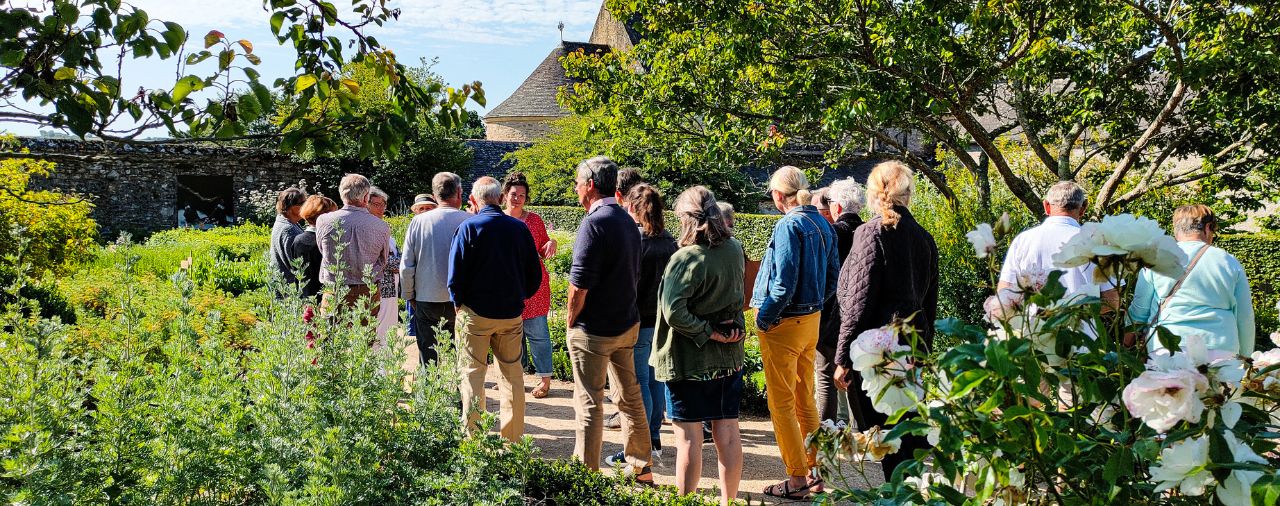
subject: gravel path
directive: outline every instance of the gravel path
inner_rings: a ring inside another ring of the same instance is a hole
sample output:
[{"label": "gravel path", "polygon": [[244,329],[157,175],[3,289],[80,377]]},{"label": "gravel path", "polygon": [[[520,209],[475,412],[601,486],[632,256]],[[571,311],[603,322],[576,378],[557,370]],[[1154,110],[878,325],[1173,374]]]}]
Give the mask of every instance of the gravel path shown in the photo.
[{"label": "gravel path", "polygon": [[[546,458],[563,459],[571,458],[575,441],[575,415],[572,400],[572,383],[553,380],[551,394],[546,398],[539,400],[527,395],[525,434],[531,436]],[[768,418],[748,415],[741,418],[740,422],[743,444],[744,468],[739,497],[754,504],[782,504],[775,499],[760,493],[768,485],[779,481],[785,476],[785,470],[777,450],[772,425]],[[655,481],[660,485],[675,485],[675,438],[671,427],[667,424],[662,431],[664,452],[661,460],[654,464]],[[704,461],[702,478],[699,487],[704,494],[712,496],[718,495],[716,453],[714,444],[705,444],[703,448]],[[621,451],[623,440],[621,430],[605,430],[603,456]],[[495,368],[491,367],[488,374],[488,411],[497,412],[496,390],[492,388],[499,377]],[[540,380],[535,376],[525,375],[526,393]],[[616,410],[611,404],[607,404],[605,410],[606,415]],[[878,484],[879,472],[877,468],[872,479]]]}]

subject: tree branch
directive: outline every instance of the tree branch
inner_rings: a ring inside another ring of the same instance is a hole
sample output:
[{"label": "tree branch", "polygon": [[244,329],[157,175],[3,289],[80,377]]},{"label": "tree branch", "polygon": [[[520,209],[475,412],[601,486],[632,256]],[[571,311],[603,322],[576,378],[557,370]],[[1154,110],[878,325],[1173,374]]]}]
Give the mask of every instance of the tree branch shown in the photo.
[{"label": "tree branch", "polygon": [[1128,150],[1099,191],[1095,205],[1095,211],[1099,214],[1104,214],[1112,205],[1111,200],[1125,176],[1138,160],[1141,154],[1173,115],[1183,101],[1187,89],[1185,83],[1179,78],[1174,88],[1164,107],[1143,133]]}]

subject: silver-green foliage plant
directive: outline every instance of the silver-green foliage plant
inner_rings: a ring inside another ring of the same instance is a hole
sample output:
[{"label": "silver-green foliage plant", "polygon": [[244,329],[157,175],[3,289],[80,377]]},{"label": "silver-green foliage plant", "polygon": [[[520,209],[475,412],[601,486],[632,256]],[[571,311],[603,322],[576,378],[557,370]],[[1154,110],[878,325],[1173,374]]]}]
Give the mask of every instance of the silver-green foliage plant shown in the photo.
[{"label": "silver-green foliage plant", "polygon": [[[1024,274],[1015,288],[1001,290],[988,300],[986,322],[972,323],[951,319],[937,321],[937,334],[958,345],[927,353],[914,329],[896,324],[862,333],[852,345],[853,369],[861,372],[861,388],[894,426],[859,432],[828,424],[809,437],[821,450],[821,464],[836,489],[828,499],[885,504],[1276,504],[1280,489],[1276,475],[1280,417],[1280,352],[1254,353],[1251,358],[1206,347],[1202,335],[1174,335],[1164,328],[1131,321],[1125,316],[1138,272],[1145,267],[1177,278],[1189,260],[1154,221],[1121,214],[1088,224],[1053,259],[1062,268],[1094,264],[1094,281],[1117,285],[1120,303],[1113,309],[1097,295],[1069,293],[1060,281],[1060,271]],[[925,436],[932,447],[918,451],[876,490],[852,490],[853,477],[866,474],[865,464],[898,451],[904,435]],[[999,222],[994,228],[984,223],[969,235],[979,257],[987,260],[993,286],[998,265],[996,237],[1007,237],[1010,227]],[[1158,340],[1160,351],[1148,352],[1147,340]]]},{"label": "silver-green foliage plant", "polygon": [[[72,354],[65,343],[75,329],[22,311],[24,300],[8,304],[0,314],[0,496],[7,503],[228,504],[412,504],[502,503],[519,497],[534,450],[529,444],[510,445],[489,434],[466,439],[459,428],[456,358],[450,339],[441,340],[439,364],[418,371],[412,382],[405,381],[402,345],[371,348],[372,321],[362,321],[360,307],[328,317],[306,308],[292,295],[263,306],[248,349],[230,348],[217,338],[221,321],[216,310],[200,313],[190,302],[196,287],[183,269],[172,276],[175,297],[164,303],[132,296],[139,248],[126,242],[116,245],[123,253],[124,294],[108,322],[117,337],[84,354]],[[163,328],[140,324],[143,314],[169,314]],[[268,290],[291,291],[274,281]]]}]

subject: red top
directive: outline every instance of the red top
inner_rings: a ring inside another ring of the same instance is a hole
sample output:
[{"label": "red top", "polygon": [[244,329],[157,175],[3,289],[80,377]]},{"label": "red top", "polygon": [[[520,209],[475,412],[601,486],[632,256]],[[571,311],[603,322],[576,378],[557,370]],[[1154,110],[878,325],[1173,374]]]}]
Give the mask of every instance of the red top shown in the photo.
[{"label": "red top", "polygon": [[[542,270],[542,280],[539,288],[535,295],[525,301],[525,307],[521,319],[529,319],[548,315],[550,307],[550,297],[549,276],[545,264],[545,259],[540,259]],[[545,246],[550,240],[544,221],[538,214],[526,210],[522,219],[531,232],[536,247],[540,257]]]}]

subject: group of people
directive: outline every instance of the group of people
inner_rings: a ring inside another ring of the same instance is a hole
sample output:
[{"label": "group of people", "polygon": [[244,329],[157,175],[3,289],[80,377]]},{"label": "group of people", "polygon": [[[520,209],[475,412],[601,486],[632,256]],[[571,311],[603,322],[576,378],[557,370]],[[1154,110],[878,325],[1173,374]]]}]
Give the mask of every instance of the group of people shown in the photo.
[{"label": "group of people", "polygon": [[[658,189],[604,156],[577,165],[574,190],[585,213],[574,240],[564,325],[573,374],[577,426],[574,456],[593,469],[600,468],[606,394],[611,391],[625,443],[622,451],[603,459],[643,483],[652,483],[652,459],[661,456],[660,426],[670,417],[676,442],[676,481],[681,494],[698,489],[705,430],[716,447],[722,504],[737,496],[743,464],[738,418],[744,383],[745,306],[754,307],[771,419],[787,478],[763,490],[768,495],[799,500],[824,490],[814,451],[803,440],[825,420],[849,416],[863,432],[887,424],[862,389],[848,352],[860,333],[894,323],[914,326],[926,347],[931,347],[938,295],[938,252],[934,239],[909,212],[916,177],[906,165],[894,160],[876,165],[864,187],[850,178],[811,192],[804,171],[787,165],[773,172],[768,187],[773,206],[781,213],[754,279],[746,279],[747,256],[733,232],[733,208],[700,185],[681,192],[672,205],[680,230],[667,232],[662,212],[668,207]],[[499,371],[499,434],[513,442],[524,434],[525,395],[522,359],[529,355],[540,382],[529,394],[544,398],[551,389],[550,290],[545,261],[558,250],[541,216],[525,208],[530,188],[523,174],[476,179],[464,203],[461,177],[445,171],[432,178],[433,194],[416,196],[403,244],[398,248],[384,219],[387,196],[361,175],[347,175],[338,186],[342,204],[292,188],[280,193],[269,256],[284,278],[327,309],[338,305],[368,307],[378,322],[375,346],[382,346],[404,299],[422,363],[432,363],[441,331],[455,337],[459,352],[464,423],[473,432],[485,402],[484,382],[490,353]],[[1182,280],[1168,280],[1156,273],[1143,273],[1130,315],[1169,326],[1212,327],[1221,347],[1252,351],[1253,325],[1247,283],[1236,259],[1211,245],[1216,224],[1207,208],[1189,205],[1175,212],[1175,229],[1185,250],[1197,258]],[[1054,186],[1045,196],[1046,222],[1016,237],[1001,274],[1001,289],[1016,289],[1026,274],[1054,270],[1051,256],[1080,229],[1085,194],[1077,184],[1066,182]],[[1095,285],[1089,265],[1068,270],[1060,279],[1070,292],[1109,298],[1115,288]],[[906,436],[900,451],[882,460],[885,477],[927,443],[922,437]]]}]

